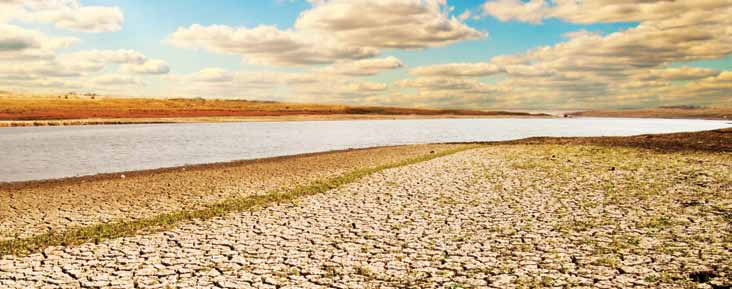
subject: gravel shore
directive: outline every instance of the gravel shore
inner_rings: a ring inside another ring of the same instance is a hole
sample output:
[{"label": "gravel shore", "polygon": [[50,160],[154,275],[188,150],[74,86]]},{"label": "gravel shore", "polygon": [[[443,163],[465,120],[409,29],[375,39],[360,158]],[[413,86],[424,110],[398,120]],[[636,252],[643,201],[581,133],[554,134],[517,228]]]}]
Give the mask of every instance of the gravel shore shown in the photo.
[{"label": "gravel shore", "polygon": [[666,153],[643,149],[578,145],[505,145],[484,147],[377,173],[335,190],[282,204],[210,220],[185,223],[167,232],[116,239],[73,247],[52,247],[31,256],[0,256],[0,288],[451,288],[731,288],[732,279],[732,154],[705,152]]}]

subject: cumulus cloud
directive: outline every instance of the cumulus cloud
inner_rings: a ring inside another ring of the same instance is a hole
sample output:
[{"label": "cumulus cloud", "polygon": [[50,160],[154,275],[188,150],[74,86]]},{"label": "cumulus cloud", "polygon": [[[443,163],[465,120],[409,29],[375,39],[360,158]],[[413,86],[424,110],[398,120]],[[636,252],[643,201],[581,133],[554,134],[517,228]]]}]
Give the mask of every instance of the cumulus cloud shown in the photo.
[{"label": "cumulus cloud", "polygon": [[170,68],[167,63],[161,60],[156,60],[147,60],[142,63],[124,64],[120,70],[130,73],[139,74],[166,74],[170,72]]},{"label": "cumulus cloud", "polygon": [[454,17],[449,17],[445,0],[329,0],[317,5],[312,9],[303,12],[297,20],[295,27],[303,31],[317,31],[331,35],[340,41],[349,45],[382,48],[425,48],[445,45],[464,40],[482,38],[484,34],[466,25],[460,20]]},{"label": "cumulus cloud", "polygon": [[126,86],[141,86],[145,84],[137,75],[166,74],[171,70],[164,61],[148,58],[140,52],[122,49],[114,50],[85,50],[62,54],[59,49],[68,48],[80,40],[75,37],[64,37],[54,36],[29,28],[25,28],[28,23],[48,23],[62,29],[90,33],[119,31],[122,27],[124,17],[119,7],[105,6],[83,5],[76,0],[56,0],[52,1],[30,0],[0,0],[0,82],[5,88],[55,89],[81,89],[93,91],[114,91],[113,87]]},{"label": "cumulus cloud", "polygon": [[[383,83],[342,78],[316,78],[309,81],[289,82],[288,89],[293,92],[292,99],[303,102],[333,103],[350,104],[365,104],[369,98],[377,96],[384,96],[389,90],[389,85]],[[329,88],[325,91],[323,87]]]},{"label": "cumulus cloud", "polygon": [[410,71],[411,75],[419,77],[483,77],[502,74],[506,74],[512,76],[530,77],[549,76],[556,72],[548,68],[535,65],[529,65],[522,62],[514,61],[509,61],[505,58],[498,58],[490,62],[466,63],[451,63],[418,67]]},{"label": "cumulus cloud", "polygon": [[520,0],[497,0],[495,1],[488,1],[483,6],[484,14],[493,16],[503,21],[516,20],[532,23],[540,23],[547,15],[547,9],[544,5],[544,0],[532,0],[528,2],[524,2]]},{"label": "cumulus cloud", "polygon": [[146,61],[146,57],[142,54],[133,50],[89,50],[66,54],[59,57],[59,62],[64,66],[83,71],[89,72],[100,71],[108,64],[142,64]]},{"label": "cumulus cloud", "polygon": [[[482,106],[503,107],[561,107],[568,108],[587,107],[652,106],[691,103],[719,103],[730,96],[730,85],[722,79],[728,72],[688,66],[674,67],[678,63],[687,63],[692,61],[718,59],[732,54],[732,17],[732,2],[719,0],[699,1],[616,1],[594,0],[581,1],[567,0],[546,1],[490,0],[483,5],[485,13],[504,21],[512,20],[536,23],[548,18],[558,18],[567,22],[584,23],[630,21],[641,22],[636,27],[604,35],[583,30],[565,34],[566,41],[551,46],[539,47],[523,53],[495,57],[488,62],[443,64],[413,68],[409,74],[416,78],[399,82],[402,86],[417,89],[412,99],[427,99],[436,103],[448,103],[450,98],[457,104],[468,104],[465,99],[482,99]],[[478,77],[501,75],[497,82],[489,84],[480,82]],[[476,88],[481,88],[488,97],[480,98],[483,92],[476,94]]]},{"label": "cumulus cloud", "polygon": [[375,75],[381,72],[401,68],[405,66],[397,57],[387,57],[385,58],[367,59],[349,62],[343,62],[318,70],[318,72],[330,74],[336,74],[350,76],[366,76]]},{"label": "cumulus cloud", "polygon": [[450,17],[444,0],[350,0],[312,1],[313,7],[301,13],[293,28],[283,30],[276,27],[263,25],[252,28],[233,27],[222,25],[205,26],[194,24],[188,27],[181,27],[167,37],[167,42],[179,47],[190,48],[201,48],[213,52],[240,55],[250,62],[277,65],[300,65],[323,64],[369,58],[377,55],[382,48],[423,48],[447,45],[459,41],[483,37],[484,33],[471,28],[455,17]]},{"label": "cumulus cloud", "polygon": [[6,25],[0,25],[0,31],[3,31],[0,34],[0,52],[14,51],[18,51],[35,48],[39,48],[42,44],[36,36],[30,33],[27,33],[21,29]]},{"label": "cumulus cloud", "polygon": [[118,31],[122,29],[124,18],[122,11],[119,7],[100,6],[83,6],[76,0],[65,0],[47,1],[39,0],[17,1],[5,1],[0,2],[0,9],[7,12],[0,12],[0,22],[6,22],[11,20],[32,21],[50,23],[60,28],[83,32],[88,32],[93,33]]},{"label": "cumulus cloud", "polygon": [[170,75],[166,77],[169,91],[174,94],[192,95],[206,97],[233,97],[253,99],[327,103],[357,103],[364,104],[365,99],[372,96],[385,94],[389,88],[388,84],[375,82],[357,80],[339,75],[316,73],[260,72],[227,70],[222,68],[206,68],[194,73],[178,75]]},{"label": "cumulus cloud", "polygon": [[316,35],[311,35],[291,30],[280,30],[273,26],[260,26],[253,28],[237,28],[221,25],[203,26],[195,24],[188,27],[179,28],[167,38],[168,42],[178,47],[195,48],[203,48],[213,52],[242,55],[249,61],[255,63],[282,65],[302,65],[330,63],[339,60],[350,60],[367,58],[375,56],[378,52],[375,48],[350,46]]},{"label": "cumulus cloud", "polygon": [[94,33],[118,31],[122,29],[123,15],[120,9],[116,7],[77,7],[46,11],[42,11],[31,14],[34,19],[45,22],[53,23],[58,27],[77,31]]},{"label": "cumulus cloud", "polygon": [[0,24],[0,60],[17,61],[27,60],[48,59],[53,57],[55,49],[64,48],[78,41],[78,39],[71,37],[52,37],[38,31],[22,28],[18,26],[5,24]]},{"label": "cumulus cloud", "polygon": [[711,69],[700,68],[692,67],[678,67],[680,68],[675,68],[657,69],[653,70],[646,74],[639,75],[639,78],[646,80],[656,80],[677,81],[696,80],[716,76],[720,74],[720,71]]},{"label": "cumulus cloud", "polygon": [[540,23],[543,19],[556,18],[571,22],[588,24],[600,22],[610,22],[655,21],[674,18],[682,22],[694,19],[699,20],[700,14],[695,12],[708,11],[722,12],[717,9],[727,9],[730,1],[722,0],[684,1],[654,1],[632,0],[626,1],[604,0],[587,0],[583,1],[569,0],[531,0],[526,2],[519,0],[488,0],[483,5],[484,14],[493,16],[503,21],[515,20],[533,23]]},{"label": "cumulus cloud", "polygon": [[476,77],[489,76],[503,72],[503,68],[497,65],[490,63],[451,63],[449,64],[434,65],[428,66],[418,67],[410,71],[410,74],[416,76],[432,76],[455,77]]},{"label": "cumulus cloud", "polygon": [[484,83],[476,79],[445,77],[421,77],[414,79],[408,79],[397,81],[396,84],[401,87],[406,88],[413,88],[419,90],[420,94],[433,96],[437,95],[442,96],[448,96],[452,95],[452,97],[459,96],[466,97],[485,94],[492,94],[501,90],[503,88],[490,84]]},{"label": "cumulus cloud", "polygon": [[[6,59],[0,69],[0,79],[13,80],[6,87],[28,87],[51,88],[56,84],[58,89],[65,89],[72,88],[96,91],[114,91],[111,86],[140,86],[146,84],[140,79],[130,74],[168,74],[169,68],[163,61],[150,59],[135,50],[89,50],[57,55],[52,51],[44,57]],[[109,73],[106,68],[112,65],[119,65],[118,72]]]},{"label": "cumulus cloud", "polygon": [[128,75],[112,74],[105,74],[107,75],[102,75],[91,78],[91,82],[97,85],[110,86],[108,85],[117,86],[121,86],[140,85],[144,83],[142,81],[134,77]]},{"label": "cumulus cloud", "polygon": [[190,80],[196,82],[200,82],[215,83],[226,82],[233,81],[234,77],[233,73],[221,68],[205,68],[194,74],[188,77]]},{"label": "cumulus cloud", "polygon": [[190,74],[174,74],[164,77],[165,82],[164,85],[170,94],[218,98],[225,98],[236,97],[250,99],[277,100],[281,100],[282,95],[278,95],[278,90],[286,77],[285,73],[273,72],[259,72],[235,71],[214,67],[209,67]]},{"label": "cumulus cloud", "polygon": [[353,81],[349,82],[342,83],[340,87],[344,91],[352,93],[361,93],[378,92],[383,91],[387,89],[387,85],[383,83],[370,82],[364,81],[356,82],[358,81]]}]

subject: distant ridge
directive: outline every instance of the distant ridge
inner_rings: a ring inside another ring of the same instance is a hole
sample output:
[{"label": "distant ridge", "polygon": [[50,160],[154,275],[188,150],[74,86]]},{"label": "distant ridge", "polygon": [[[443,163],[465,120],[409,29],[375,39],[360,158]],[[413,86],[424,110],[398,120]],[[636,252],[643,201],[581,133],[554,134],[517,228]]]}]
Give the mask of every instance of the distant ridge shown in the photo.
[{"label": "distant ridge", "polygon": [[723,120],[732,119],[732,107],[707,107],[691,105],[679,105],[677,106],[664,106],[656,108],[638,109],[601,110],[580,111],[568,114],[570,116],[599,117],[624,117],[647,118],[672,118],[695,119],[710,119]]},{"label": "distant ridge", "polygon": [[[197,118],[215,122],[219,118],[301,117],[318,117],[323,118],[339,116],[349,118],[357,118],[361,116],[484,116],[514,116],[518,117],[547,116],[543,114],[533,114],[522,112],[466,110],[456,109],[433,109],[369,106],[357,106],[291,103],[268,101],[190,98],[169,98],[171,99],[101,97],[94,94],[86,95],[67,94],[61,95],[36,97],[18,96],[0,96],[0,122],[24,121],[26,125],[70,125],[87,124],[84,120],[92,124],[152,123],[163,122],[182,122]],[[46,121],[66,121],[55,123]]]}]

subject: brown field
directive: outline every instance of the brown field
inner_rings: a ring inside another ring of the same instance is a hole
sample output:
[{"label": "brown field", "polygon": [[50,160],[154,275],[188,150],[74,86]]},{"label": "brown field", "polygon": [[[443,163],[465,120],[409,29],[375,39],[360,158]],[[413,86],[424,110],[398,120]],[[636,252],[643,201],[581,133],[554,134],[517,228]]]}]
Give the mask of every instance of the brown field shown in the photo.
[{"label": "brown field", "polygon": [[118,124],[125,123],[139,123],[209,121],[272,120],[283,117],[287,120],[316,119],[339,119],[405,116],[532,116],[532,114],[516,112],[407,108],[366,106],[362,107],[339,105],[303,104],[262,101],[209,99],[174,99],[122,98],[82,96],[73,95],[32,97],[7,95],[0,97],[0,120],[7,126],[36,125]]},{"label": "brown field", "polygon": [[664,107],[644,109],[610,110],[596,110],[571,113],[570,116],[597,117],[625,117],[648,118],[683,118],[706,119],[732,119],[732,107],[704,107],[682,106],[678,106],[674,107]]}]

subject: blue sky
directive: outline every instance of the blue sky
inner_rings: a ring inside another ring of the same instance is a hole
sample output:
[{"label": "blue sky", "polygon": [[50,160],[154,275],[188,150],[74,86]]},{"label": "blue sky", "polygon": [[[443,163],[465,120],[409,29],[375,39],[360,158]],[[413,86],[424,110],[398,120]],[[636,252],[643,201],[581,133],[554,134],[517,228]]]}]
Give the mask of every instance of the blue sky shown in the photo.
[{"label": "blue sky", "polygon": [[[353,104],[480,108],[547,108],[636,107],[682,104],[724,105],[730,104],[729,72],[732,67],[729,21],[718,14],[732,9],[727,1],[718,1],[718,13],[710,14],[703,24],[683,13],[706,13],[706,8],[688,3],[605,4],[601,1],[588,1],[579,6],[550,1],[490,0],[449,1],[439,0],[332,0],[307,2],[303,0],[209,1],[70,0],[52,7],[40,7],[30,0],[22,4],[7,4],[8,15],[0,14],[0,28],[7,30],[7,47],[27,47],[20,50],[0,50],[0,62],[8,62],[10,68],[0,72],[0,88],[33,92],[90,91],[113,95],[159,97],[183,96],[270,99],[301,102],[332,102]],[[675,23],[666,16],[680,19]]]}]

